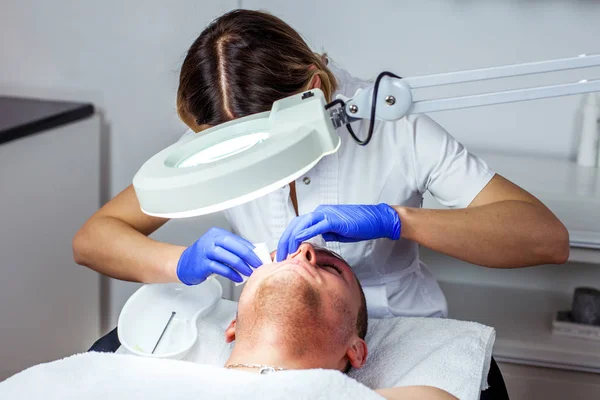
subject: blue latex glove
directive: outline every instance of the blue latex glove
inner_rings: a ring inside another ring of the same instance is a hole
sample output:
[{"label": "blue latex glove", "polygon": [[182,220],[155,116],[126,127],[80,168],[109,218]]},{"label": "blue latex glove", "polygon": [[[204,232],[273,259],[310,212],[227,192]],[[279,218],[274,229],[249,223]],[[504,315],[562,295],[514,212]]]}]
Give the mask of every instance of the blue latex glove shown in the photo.
[{"label": "blue latex glove", "polygon": [[240,273],[246,276],[251,276],[252,270],[249,266],[256,268],[263,264],[260,259],[253,251],[254,246],[248,241],[223,229],[213,227],[182,253],[177,266],[177,275],[180,281],[187,285],[195,285],[204,282],[211,274],[216,273],[236,282],[242,282]]},{"label": "blue latex glove", "polygon": [[387,204],[379,204],[377,205],[322,205],[317,207],[315,211],[295,218],[286,229],[279,240],[277,251],[277,261],[281,261],[287,258],[288,254],[295,253],[302,242],[321,234],[325,241],[352,242],[382,238],[387,238],[395,240],[400,238],[401,223],[397,212]]}]

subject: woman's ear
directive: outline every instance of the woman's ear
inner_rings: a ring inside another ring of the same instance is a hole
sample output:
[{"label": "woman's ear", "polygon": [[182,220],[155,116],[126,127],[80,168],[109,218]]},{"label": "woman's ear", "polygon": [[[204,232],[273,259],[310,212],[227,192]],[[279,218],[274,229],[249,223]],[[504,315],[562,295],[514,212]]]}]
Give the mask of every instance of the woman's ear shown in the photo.
[{"label": "woman's ear", "polygon": [[236,320],[234,319],[230,324],[226,330],[225,333],[225,337],[226,343],[230,343],[234,341],[235,341],[235,332]]},{"label": "woman's ear", "polygon": [[351,365],[355,369],[360,369],[365,364],[367,357],[368,353],[368,349],[366,343],[363,339],[356,337],[354,341],[346,351],[346,356]]},{"label": "woman's ear", "polygon": [[317,72],[312,78],[309,87],[309,89],[321,89],[322,85],[322,83],[320,75]]},{"label": "woman's ear", "polygon": [[197,133],[201,130],[192,116],[186,109],[178,100],[178,105],[177,103],[178,108],[177,110],[179,117],[184,124],[189,128],[196,133]]}]

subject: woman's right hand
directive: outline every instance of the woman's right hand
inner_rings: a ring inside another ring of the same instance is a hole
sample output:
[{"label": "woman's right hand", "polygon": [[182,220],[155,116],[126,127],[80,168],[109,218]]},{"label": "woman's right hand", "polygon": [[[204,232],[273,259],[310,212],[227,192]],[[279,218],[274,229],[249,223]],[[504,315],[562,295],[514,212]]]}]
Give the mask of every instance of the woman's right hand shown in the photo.
[{"label": "woman's right hand", "polygon": [[252,250],[254,246],[249,242],[224,230],[215,228],[211,229],[188,248],[159,241],[147,237],[169,220],[146,215],[142,212],[133,187],[130,185],[93,215],[78,232],[73,240],[74,261],[98,272],[117,279],[147,283],[155,283],[182,282],[191,285],[200,283],[213,273],[219,274],[237,282],[241,281],[241,274],[248,275],[252,272],[248,265],[255,267],[262,263]]},{"label": "woman's right hand", "polygon": [[256,268],[263,264],[260,259],[253,251],[254,246],[248,241],[223,229],[213,227],[182,253],[177,266],[177,276],[181,282],[187,285],[194,285],[202,283],[212,274],[219,274],[235,282],[242,282],[241,274],[249,277],[253,271],[249,266]]}]

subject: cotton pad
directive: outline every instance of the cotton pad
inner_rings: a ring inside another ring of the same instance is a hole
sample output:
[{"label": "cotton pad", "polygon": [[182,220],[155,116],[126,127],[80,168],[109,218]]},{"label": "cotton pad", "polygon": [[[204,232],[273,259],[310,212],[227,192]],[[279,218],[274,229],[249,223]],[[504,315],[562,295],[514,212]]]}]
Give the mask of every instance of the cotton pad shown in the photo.
[{"label": "cotton pad", "polygon": [[[253,251],[259,258],[262,261],[263,265],[272,263],[273,262],[268,248],[266,243],[252,243],[255,247]],[[235,285],[236,287],[245,283],[249,277],[241,274],[239,275],[243,278],[242,282],[236,282]],[[251,267],[254,271],[256,269]]]},{"label": "cotton pad", "polygon": [[323,238],[322,235],[317,235],[305,241],[306,242],[311,244],[314,246],[322,248],[327,248],[326,242]]}]

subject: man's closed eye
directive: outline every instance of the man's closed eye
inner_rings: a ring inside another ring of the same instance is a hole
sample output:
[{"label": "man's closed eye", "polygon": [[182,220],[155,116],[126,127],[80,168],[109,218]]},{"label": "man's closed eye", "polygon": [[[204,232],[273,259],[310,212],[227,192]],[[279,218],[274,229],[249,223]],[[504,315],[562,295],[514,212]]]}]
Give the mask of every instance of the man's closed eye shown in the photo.
[{"label": "man's closed eye", "polygon": [[338,266],[331,264],[320,264],[320,267],[324,269],[329,268],[330,268],[336,271],[338,273],[336,274],[342,275],[342,271]]}]

